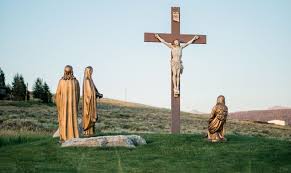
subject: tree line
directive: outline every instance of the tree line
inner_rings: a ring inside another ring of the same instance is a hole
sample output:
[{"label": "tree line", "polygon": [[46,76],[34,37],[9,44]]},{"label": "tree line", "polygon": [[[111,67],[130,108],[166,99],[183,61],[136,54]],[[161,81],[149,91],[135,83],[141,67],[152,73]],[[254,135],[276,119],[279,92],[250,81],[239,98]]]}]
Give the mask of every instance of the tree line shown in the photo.
[{"label": "tree line", "polygon": [[1,68],[0,69],[0,100],[11,100],[20,101],[29,100],[32,95],[33,99],[37,99],[43,102],[44,103],[51,103],[52,101],[52,94],[49,87],[47,83],[40,78],[37,78],[33,86],[32,92],[28,91],[28,84],[26,84],[24,79],[22,75],[18,73],[13,77],[13,80],[11,86],[10,84],[6,84],[5,79],[5,74]]}]

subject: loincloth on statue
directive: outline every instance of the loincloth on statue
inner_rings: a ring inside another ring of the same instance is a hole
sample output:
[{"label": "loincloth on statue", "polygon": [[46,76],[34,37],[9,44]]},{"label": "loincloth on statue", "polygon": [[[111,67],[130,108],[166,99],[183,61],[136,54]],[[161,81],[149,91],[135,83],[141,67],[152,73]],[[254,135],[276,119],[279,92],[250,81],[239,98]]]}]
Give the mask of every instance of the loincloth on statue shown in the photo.
[{"label": "loincloth on statue", "polygon": [[180,62],[174,61],[172,59],[171,64],[171,66],[172,70],[176,70],[175,71],[179,70],[182,75],[183,71],[184,68],[181,60]]}]

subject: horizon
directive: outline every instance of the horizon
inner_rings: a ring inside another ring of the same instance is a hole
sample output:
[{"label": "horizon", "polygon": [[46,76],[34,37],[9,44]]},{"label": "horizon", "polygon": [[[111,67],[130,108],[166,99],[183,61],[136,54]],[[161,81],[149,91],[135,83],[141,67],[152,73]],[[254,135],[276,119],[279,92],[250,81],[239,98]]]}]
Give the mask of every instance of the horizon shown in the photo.
[{"label": "horizon", "polygon": [[181,7],[181,33],[207,35],[207,45],[189,45],[183,52],[183,63],[185,68],[181,78],[181,111],[197,110],[206,113],[210,112],[216,101],[216,97],[221,94],[225,96],[230,112],[267,109],[274,106],[291,107],[291,80],[291,58],[291,49],[287,46],[291,45],[290,1],[258,1],[254,2],[250,0],[235,2],[229,0],[201,2],[158,1],[134,2],[129,0],[120,2],[112,1],[32,1],[0,1],[0,57],[1,63],[0,68],[5,72],[6,84],[11,84],[14,75],[19,72],[29,84],[29,91],[38,76],[48,83],[52,93],[55,93],[58,81],[62,76],[64,66],[68,64],[73,66],[75,75],[82,86],[83,72],[85,67],[91,65],[94,69],[93,78],[96,86],[104,97],[158,107],[170,108],[170,50],[160,43],[146,43],[142,40],[145,32],[169,33],[171,28],[170,17],[170,7],[175,6]]}]

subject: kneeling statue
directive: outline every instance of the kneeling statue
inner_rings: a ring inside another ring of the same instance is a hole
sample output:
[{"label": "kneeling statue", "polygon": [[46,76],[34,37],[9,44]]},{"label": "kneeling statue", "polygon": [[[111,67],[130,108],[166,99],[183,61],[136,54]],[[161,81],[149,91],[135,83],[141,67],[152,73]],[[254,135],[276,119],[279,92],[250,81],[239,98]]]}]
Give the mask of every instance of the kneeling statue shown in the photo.
[{"label": "kneeling statue", "polygon": [[208,122],[208,140],[212,142],[225,141],[226,139],[224,136],[225,131],[224,126],[225,125],[228,113],[228,108],[225,104],[225,98],[223,95],[219,95],[221,96],[218,96],[216,105],[213,107],[210,118]]}]

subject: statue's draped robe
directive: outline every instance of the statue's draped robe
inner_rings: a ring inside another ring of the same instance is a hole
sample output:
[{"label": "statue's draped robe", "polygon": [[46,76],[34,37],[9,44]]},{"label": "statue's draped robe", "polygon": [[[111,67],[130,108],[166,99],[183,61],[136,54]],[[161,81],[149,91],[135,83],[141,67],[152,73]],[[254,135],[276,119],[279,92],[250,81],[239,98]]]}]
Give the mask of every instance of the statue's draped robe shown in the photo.
[{"label": "statue's draped robe", "polygon": [[58,113],[59,128],[60,138],[61,141],[65,141],[73,138],[77,138],[79,137],[78,126],[77,118],[78,112],[78,105],[80,94],[80,89],[78,81],[74,78],[72,79],[66,79],[68,80],[61,79],[59,82],[58,87],[56,93],[56,102]]},{"label": "statue's draped robe", "polygon": [[96,109],[97,104],[97,100],[96,96],[97,90],[92,79],[90,78],[85,78],[83,84],[83,125],[84,135],[89,136],[87,135],[92,135],[94,134],[94,130],[95,124],[97,120],[97,107]]},{"label": "statue's draped robe", "polygon": [[225,130],[224,129],[224,125],[225,125],[228,113],[228,107],[223,104],[217,104],[212,110],[210,120],[209,118],[208,125],[208,139],[212,141],[215,141],[224,140],[224,134]]}]

